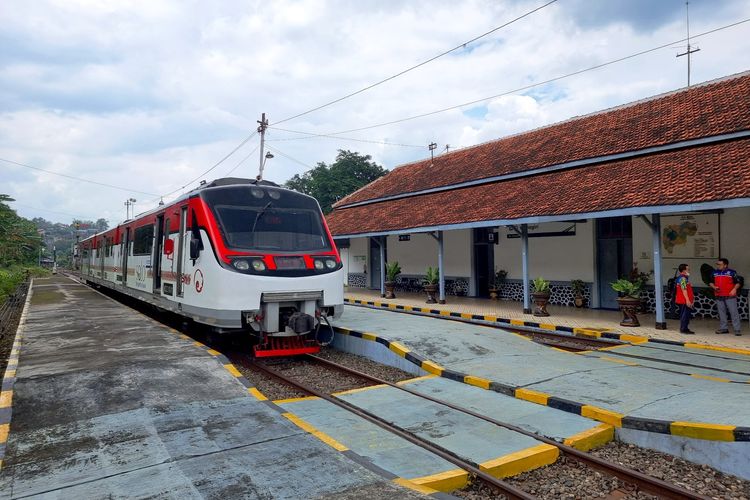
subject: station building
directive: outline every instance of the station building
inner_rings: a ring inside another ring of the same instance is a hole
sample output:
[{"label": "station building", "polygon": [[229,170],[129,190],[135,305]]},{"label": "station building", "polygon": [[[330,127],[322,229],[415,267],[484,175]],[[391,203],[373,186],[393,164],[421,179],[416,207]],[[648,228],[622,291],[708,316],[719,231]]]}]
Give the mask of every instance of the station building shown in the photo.
[{"label": "station building", "polygon": [[[530,279],[540,276],[552,282],[550,303],[573,306],[572,280],[585,281],[586,307],[617,309],[616,295],[609,283],[636,270],[649,275],[645,307],[656,314],[656,328],[665,328],[665,311],[671,304],[666,284],[682,261],[691,266],[693,286],[706,287],[699,272],[702,264],[713,266],[718,257],[726,257],[737,272],[750,279],[750,71],[470,147],[401,166],[336,203],[327,221],[342,253],[349,288],[383,289],[385,262],[398,261],[402,269],[396,290],[419,291],[427,266],[440,267],[440,298],[449,301],[451,295],[486,297],[495,270],[504,269],[508,274],[501,298],[516,301],[529,312]],[[716,317],[713,300],[698,292],[696,316]],[[741,315],[748,319],[747,286],[740,299]]]}]

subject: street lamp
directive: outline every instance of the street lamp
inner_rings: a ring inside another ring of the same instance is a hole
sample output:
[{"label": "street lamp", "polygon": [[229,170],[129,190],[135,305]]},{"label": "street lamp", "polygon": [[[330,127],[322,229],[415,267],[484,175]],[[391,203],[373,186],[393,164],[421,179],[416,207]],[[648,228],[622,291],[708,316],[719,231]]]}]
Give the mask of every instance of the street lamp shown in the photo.
[{"label": "street lamp", "polygon": [[274,156],[269,150],[265,155],[264,160],[261,166],[260,171],[257,177],[255,178],[259,181],[262,180],[263,171],[266,163],[268,159],[270,159],[274,158]]}]

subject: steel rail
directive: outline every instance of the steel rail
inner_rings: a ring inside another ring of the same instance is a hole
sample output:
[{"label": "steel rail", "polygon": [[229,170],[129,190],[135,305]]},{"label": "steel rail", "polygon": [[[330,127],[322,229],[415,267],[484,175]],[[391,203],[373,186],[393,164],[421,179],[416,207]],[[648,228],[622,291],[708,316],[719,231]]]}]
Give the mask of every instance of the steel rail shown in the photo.
[{"label": "steel rail", "polygon": [[660,497],[678,500],[686,499],[703,500],[710,500],[709,497],[694,493],[662,480],[652,477],[630,468],[613,463],[541,435],[526,430],[511,424],[501,421],[447,401],[424,394],[404,386],[395,384],[316,356],[307,355],[307,359],[313,359],[317,362],[330,366],[343,372],[363,378],[378,384],[387,385],[435,403],[440,404],[504,428],[520,433],[556,447],[564,454],[578,461],[617,477],[627,483],[635,486],[641,490],[646,491]]},{"label": "steel rail", "polygon": [[425,440],[410,432],[384,420],[369,412],[336,397],[317,390],[283,375],[270,368],[263,363],[257,362],[250,364],[243,357],[242,362],[247,367],[255,367],[276,378],[298,389],[325,400],[357,415],[382,428],[450,462],[500,490],[511,499],[526,500],[532,500],[537,498],[521,490],[484,472],[478,467],[457,457],[446,449]]}]

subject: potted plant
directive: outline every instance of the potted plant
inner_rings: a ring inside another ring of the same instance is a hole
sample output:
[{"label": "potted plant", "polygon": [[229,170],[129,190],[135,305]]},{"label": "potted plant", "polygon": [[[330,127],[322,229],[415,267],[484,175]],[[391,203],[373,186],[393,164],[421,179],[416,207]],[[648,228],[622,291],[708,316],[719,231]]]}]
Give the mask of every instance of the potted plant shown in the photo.
[{"label": "potted plant", "polygon": [[[641,290],[643,289],[651,277],[654,271],[640,272],[636,264],[631,271],[629,277],[629,281],[635,284],[639,284]],[[639,305],[638,312],[645,313],[648,311],[649,307],[648,296],[641,296]]]},{"label": "potted plant", "polygon": [[585,302],[584,293],[586,286],[584,281],[579,279],[571,280],[571,287],[573,292],[574,298],[574,303],[575,307],[579,308],[583,307]]},{"label": "potted plant", "polygon": [[386,290],[385,299],[392,299],[396,298],[394,291],[396,284],[397,277],[401,274],[401,269],[399,263],[397,261],[386,263],[386,280],[384,284]]},{"label": "potted plant", "polygon": [[531,281],[534,289],[532,296],[535,307],[533,313],[534,316],[550,316],[546,309],[550,296],[550,282],[539,277]]},{"label": "potted plant", "polygon": [[427,267],[425,277],[423,281],[423,287],[427,295],[427,299],[426,303],[437,303],[436,297],[436,293],[438,288],[439,276],[439,269],[431,267]]},{"label": "potted plant", "polygon": [[630,327],[636,327],[640,326],[637,316],[637,310],[640,305],[640,294],[642,286],[642,282],[638,280],[634,282],[627,279],[622,278],[610,284],[612,289],[621,294],[617,299],[620,309],[623,313],[623,319],[620,323],[621,326]]},{"label": "potted plant", "polygon": [[489,290],[491,300],[498,300],[507,277],[507,271],[502,269],[498,270],[496,269],[491,282]]}]

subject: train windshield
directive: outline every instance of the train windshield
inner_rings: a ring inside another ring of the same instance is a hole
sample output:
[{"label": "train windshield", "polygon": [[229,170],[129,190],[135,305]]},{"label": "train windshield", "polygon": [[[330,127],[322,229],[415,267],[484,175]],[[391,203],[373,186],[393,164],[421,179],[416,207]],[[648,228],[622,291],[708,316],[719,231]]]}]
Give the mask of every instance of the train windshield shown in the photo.
[{"label": "train windshield", "polygon": [[332,249],[318,204],[313,198],[290,191],[266,186],[234,186],[206,190],[201,195],[213,212],[227,246],[234,249],[279,252],[297,252],[328,251]]}]

